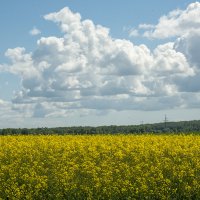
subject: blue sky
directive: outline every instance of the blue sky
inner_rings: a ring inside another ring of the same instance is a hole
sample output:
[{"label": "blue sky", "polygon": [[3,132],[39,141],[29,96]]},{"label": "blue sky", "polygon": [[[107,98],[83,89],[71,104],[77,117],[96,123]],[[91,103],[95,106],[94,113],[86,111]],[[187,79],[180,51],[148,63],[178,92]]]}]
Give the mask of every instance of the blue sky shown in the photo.
[{"label": "blue sky", "polygon": [[15,1],[7,0],[0,3],[1,20],[0,55],[0,128],[9,127],[32,127],[86,125],[137,124],[143,121],[147,123],[163,121],[165,113],[170,120],[183,120],[200,119],[200,62],[198,54],[200,43],[200,2],[186,0],[164,1],[153,0],[149,2],[142,0],[137,2],[129,0],[125,1],[120,0],[98,1],[89,0],[81,1],[76,0],[40,1]]}]

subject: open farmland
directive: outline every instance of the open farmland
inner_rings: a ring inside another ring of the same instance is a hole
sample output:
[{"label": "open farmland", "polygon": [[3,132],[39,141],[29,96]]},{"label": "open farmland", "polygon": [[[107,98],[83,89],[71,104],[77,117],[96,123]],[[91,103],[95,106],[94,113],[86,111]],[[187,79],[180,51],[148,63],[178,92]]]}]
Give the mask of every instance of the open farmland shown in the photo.
[{"label": "open farmland", "polygon": [[119,135],[113,136],[109,135],[83,136],[57,136],[0,136],[0,199],[104,199],[200,199],[200,136],[190,135],[162,135],[158,136],[152,135]]}]

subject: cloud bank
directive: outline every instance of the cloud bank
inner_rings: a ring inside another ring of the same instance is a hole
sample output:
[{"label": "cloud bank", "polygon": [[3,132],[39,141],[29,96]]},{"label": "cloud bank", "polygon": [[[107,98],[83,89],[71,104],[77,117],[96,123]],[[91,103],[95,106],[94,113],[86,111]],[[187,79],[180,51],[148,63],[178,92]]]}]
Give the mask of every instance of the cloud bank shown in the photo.
[{"label": "cloud bank", "polygon": [[185,10],[176,10],[169,13],[168,15],[161,17],[157,25],[153,25],[143,24],[139,25],[140,29],[145,30],[144,34],[146,37],[161,38],[175,37],[174,41],[158,45],[155,49],[151,50],[145,44],[138,45],[134,45],[131,41],[127,40],[113,38],[110,34],[108,28],[93,23],[93,21],[86,19],[82,19],[80,14],[72,12],[68,7],[64,8],[59,11],[45,15],[44,19],[57,24],[63,34],[62,37],[51,36],[49,37],[41,37],[37,42],[37,48],[32,52],[26,52],[25,47],[19,47],[12,49],[8,49],[5,54],[10,60],[12,64],[2,65],[1,68],[17,75],[21,77],[21,90],[15,93],[13,97],[12,103],[0,101],[7,108],[12,112],[22,113],[27,116],[31,117],[45,117],[68,116],[78,110],[84,112],[92,111],[127,110],[157,110],[179,108],[200,108],[200,59],[198,54],[200,48],[200,3],[197,2],[189,5]]}]

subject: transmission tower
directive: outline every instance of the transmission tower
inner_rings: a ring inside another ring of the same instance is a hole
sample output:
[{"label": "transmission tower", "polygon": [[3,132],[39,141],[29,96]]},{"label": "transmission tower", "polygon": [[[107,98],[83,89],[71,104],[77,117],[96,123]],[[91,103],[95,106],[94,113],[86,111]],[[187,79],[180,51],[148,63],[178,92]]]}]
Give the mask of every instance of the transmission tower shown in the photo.
[{"label": "transmission tower", "polygon": [[168,119],[166,113],[165,115],[164,121],[165,127],[166,129],[167,125]]}]

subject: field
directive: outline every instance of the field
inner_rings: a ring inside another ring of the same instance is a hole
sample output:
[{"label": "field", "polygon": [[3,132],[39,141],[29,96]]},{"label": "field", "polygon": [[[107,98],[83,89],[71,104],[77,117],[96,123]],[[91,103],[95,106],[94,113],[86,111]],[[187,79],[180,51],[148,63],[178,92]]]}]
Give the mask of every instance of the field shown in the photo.
[{"label": "field", "polygon": [[59,199],[75,199],[111,199],[115,200],[120,199],[200,199],[200,136],[190,135],[164,135],[160,136],[150,135],[132,136],[134,135],[118,135],[114,136],[108,135],[86,136],[57,136],[0,136],[0,199],[50,199],[54,200]]}]

